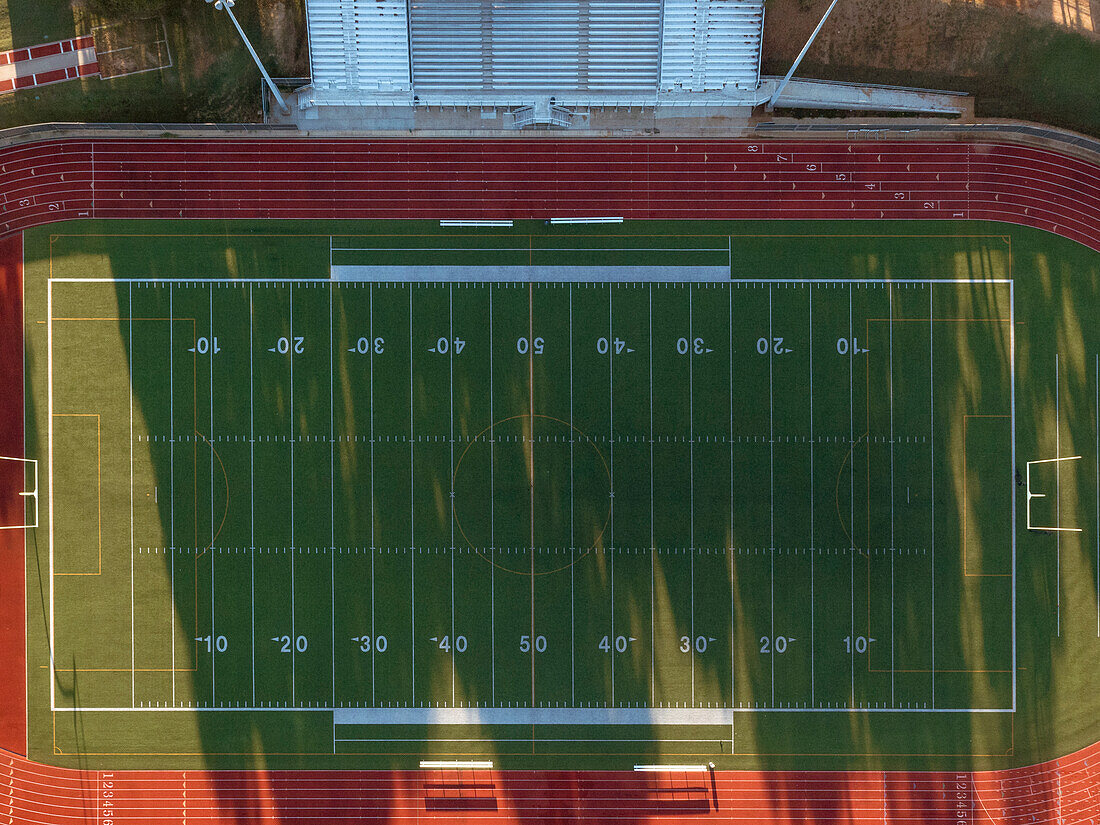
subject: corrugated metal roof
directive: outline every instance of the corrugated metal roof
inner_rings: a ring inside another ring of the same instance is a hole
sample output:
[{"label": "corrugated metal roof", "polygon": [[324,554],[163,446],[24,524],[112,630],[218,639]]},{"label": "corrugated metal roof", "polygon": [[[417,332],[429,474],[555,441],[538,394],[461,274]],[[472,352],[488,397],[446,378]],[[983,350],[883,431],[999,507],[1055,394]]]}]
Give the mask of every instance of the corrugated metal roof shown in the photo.
[{"label": "corrugated metal roof", "polygon": [[318,88],[370,92],[409,89],[434,95],[488,92],[580,93],[613,96],[681,87],[687,91],[710,91],[732,84],[745,90],[758,84],[764,0],[307,0],[314,85]]},{"label": "corrugated metal roof", "polygon": [[407,0],[307,0],[307,9],[313,82],[319,88],[332,88],[371,91],[409,88],[410,80],[407,7]]},{"label": "corrugated metal roof", "polygon": [[699,91],[721,89],[727,83],[742,88],[754,88],[758,84],[764,10],[763,0],[664,0],[662,39],[661,89],[667,89],[681,83],[684,89]]},{"label": "corrugated metal roof", "polygon": [[523,89],[550,93],[599,89],[636,90],[654,88],[657,80],[660,0],[410,0],[413,80],[417,91],[463,90],[480,91]]}]

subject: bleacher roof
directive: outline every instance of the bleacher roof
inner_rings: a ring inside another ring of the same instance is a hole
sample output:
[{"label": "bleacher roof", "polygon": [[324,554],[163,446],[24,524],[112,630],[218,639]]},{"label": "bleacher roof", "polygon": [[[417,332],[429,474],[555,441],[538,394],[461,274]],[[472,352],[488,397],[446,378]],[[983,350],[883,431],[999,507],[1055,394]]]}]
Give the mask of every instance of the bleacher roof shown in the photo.
[{"label": "bleacher roof", "polygon": [[753,89],[758,85],[763,21],[763,0],[306,0],[314,88],[364,94],[404,91],[461,99],[462,94],[517,92],[614,97],[667,90],[707,92],[724,88]]}]

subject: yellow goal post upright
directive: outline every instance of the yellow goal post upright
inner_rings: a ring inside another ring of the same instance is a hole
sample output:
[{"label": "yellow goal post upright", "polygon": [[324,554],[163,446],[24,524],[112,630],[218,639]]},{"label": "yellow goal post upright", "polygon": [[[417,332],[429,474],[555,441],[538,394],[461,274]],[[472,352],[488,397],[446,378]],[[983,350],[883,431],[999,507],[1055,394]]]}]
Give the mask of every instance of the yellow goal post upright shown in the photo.
[{"label": "yellow goal post upright", "polygon": [[[19,500],[23,503],[22,517],[17,524],[8,514],[9,509],[14,510],[13,503],[8,501],[0,501],[0,530],[21,530],[37,528],[39,520],[39,499],[38,460],[0,455],[0,493],[6,498],[8,494],[4,481],[18,474],[22,476],[22,483],[15,487]],[[33,501],[33,517],[28,517],[27,500]],[[32,485],[27,489],[28,474]]]}]

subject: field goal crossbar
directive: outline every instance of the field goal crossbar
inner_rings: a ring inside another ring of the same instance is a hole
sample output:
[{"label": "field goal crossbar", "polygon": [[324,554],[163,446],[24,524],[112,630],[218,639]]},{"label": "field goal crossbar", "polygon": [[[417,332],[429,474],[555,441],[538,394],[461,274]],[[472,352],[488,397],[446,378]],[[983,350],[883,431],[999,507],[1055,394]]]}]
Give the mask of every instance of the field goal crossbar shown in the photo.
[{"label": "field goal crossbar", "polygon": [[24,523],[13,525],[0,524],[0,530],[17,530],[34,529],[38,527],[39,504],[38,463],[37,459],[31,459],[8,456],[0,456],[0,462],[10,461],[19,463],[25,466],[29,464],[32,468],[34,481],[32,490],[22,490],[18,493],[19,497],[32,499],[34,503],[34,515],[33,522],[26,524],[26,518],[24,513]]},{"label": "field goal crossbar", "polygon": [[[1063,527],[1059,525],[1052,526],[1033,524],[1032,519],[1031,507],[1032,499],[1039,498],[1046,498],[1048,494],[1032,492],[1032,482],[1031,471],[1033,465],[1054,463],[1057,467],[1064,462],[1080,460],[1082,456],[1077,456],[1060,457],[1026,461],[1026,529],[1030,531],[1049,532],[1082,532],[1084,528],[1074,527]],[[1060,499],[1055,506],[1060,510]]]}]

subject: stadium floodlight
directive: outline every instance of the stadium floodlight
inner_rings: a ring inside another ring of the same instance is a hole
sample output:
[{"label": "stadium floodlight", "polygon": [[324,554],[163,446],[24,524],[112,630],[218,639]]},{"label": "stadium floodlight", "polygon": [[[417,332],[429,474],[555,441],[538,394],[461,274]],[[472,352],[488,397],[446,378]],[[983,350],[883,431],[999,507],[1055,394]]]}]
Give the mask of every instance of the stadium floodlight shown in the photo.
[{"label": "stadium floodlight", "polygon": [[[831,12],[839,0],[833,0],[795,59],[789,70],[777,86],[774,92],[766,103],[766,110],[770,112],[774,109],[781,94],[825,23]],[[233,0],[225,0],[231,3]]]},{"label": "stadium floodlight", "polygon": [[260,71],[268,87],[276,99],[284,114],[289,114],[290,110],[274,83],[272,79],[264,67],[246,35],[232,11],[235,0],[206,0],[207,3],[213,3],[215,10],[225,10],[239,34]]}]

